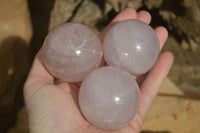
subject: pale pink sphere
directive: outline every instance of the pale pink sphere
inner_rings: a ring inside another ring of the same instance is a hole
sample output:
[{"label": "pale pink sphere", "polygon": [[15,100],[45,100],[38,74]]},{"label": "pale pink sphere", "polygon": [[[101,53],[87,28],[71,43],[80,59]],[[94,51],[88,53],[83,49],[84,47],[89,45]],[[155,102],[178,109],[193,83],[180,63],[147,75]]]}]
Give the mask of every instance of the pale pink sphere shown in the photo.
[{"label": "pale pink sphere", "polygon": [[126,20],[118,23],[109,29],[109,30],[106,34],[103,43],[103,47],[104,57],[107,63],[112,66],[117,66],[122,68],[128,71],[134,75],[140,75],[145,73],[151,69],[157,60],[157,59],[159,55],[160,48],[158,38],[154,30],[147,24],[143,22],[138,20],[130,19],[131,20]]},{"label": "pale pink sphere", "polygon": [[140,100],[140,94],[138,85],[133,76],[129,73],[120,68],[111,66],[102,67],[90,73],[83,82],[80,89],[79,94],[79,102],[80,108],[82,112],[85,117],[89,122],[97,127],[104,129],[114,129],[119,128],[125,125],[132,120],[136,113],[139,106]]},{"label": "pale pink sphere", "polygon": [[70,82],[75,82],[82,81],[85,77],[87,75],[92,71],[98,68],[101,62],[102,56],[102,47],[100,39],[90,28],[82,24],[74,23],[66,23],[58,26],[50,32],[46,38],[43,48],[43,59],[44,63],[49,71],[50,72],[56,77],[59,79]]}]

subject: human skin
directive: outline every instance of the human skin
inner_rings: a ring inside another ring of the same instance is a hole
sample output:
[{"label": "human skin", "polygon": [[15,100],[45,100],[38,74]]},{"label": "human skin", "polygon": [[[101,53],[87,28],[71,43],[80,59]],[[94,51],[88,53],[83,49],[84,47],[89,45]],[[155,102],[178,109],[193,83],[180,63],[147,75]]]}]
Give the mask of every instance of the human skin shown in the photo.
[{"label": "human skin", "polygon": [[[28,124],[30,133],[139,133],[142,127],[145,118],[154,99],[157,94],[158,90],[170,69],[173,62],[173,55],[169,52],[165,52],[160,55],[156,63],[152,69],[147,74],[137,77],[133,77],[138,81],[140,88],[140,103],[138,111],[133,119],[125,126],[121,128],[114,130],[104,130],[97,128],[88,122],[84,117],[81,112],[79,108],[78,101],[78,95],[79,89],[78,85],[61,81],[56,83],[53,82],[54,77],[48,71],[45,67],[41,60],[41,49],[36,56],[34,60],[33,64],[26,82],[24,86],[24,96],[28,119]],[[106,32],[110,27],[119,22],[128,19],[137,19],[149,24],[151,20],[151,17],[149,13],[145,11],[141,11],[137,13],[134,9],[128,8],[119,13],[110,23],[105,29],[100,36],[102,40]],[[163,27],[157,27],[155,31],[158,37],[160,45],[160,48],[162,48],[167,38],[168,34],[167,30]]]}]

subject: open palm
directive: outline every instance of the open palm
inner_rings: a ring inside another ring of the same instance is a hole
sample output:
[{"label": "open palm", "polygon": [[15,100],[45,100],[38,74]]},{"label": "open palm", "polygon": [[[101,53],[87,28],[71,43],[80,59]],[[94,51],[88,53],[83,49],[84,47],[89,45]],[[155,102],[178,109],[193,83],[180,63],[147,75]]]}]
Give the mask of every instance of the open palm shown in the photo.
[{"label": "open palm", "polygon": [[[167,74],[172,64],[173,60],[173,55],[169,52],[162,53],[159,58],[157,62],[150,72],[146,75],[141,76],[136,78],[140,86],[140,90],[141,94],[140,98],[140,105],[137,113],[133,120],[129,122],[126,126],[115,130],[103,130],[95,127],[88,122],[82,115],[78,105],[78,96],[79,88],[77,84],[73,84],[64,82],[57,82],[56,85],[53,81],[53,77],[47,70],[44,66],[41,60],[41,50],[36,56],[33,65],[26,82],[24,86],[24,95],[27,112],[28,116],[28,120],[29,128],[31,133],[139,133],[146,115],[151,105],[153,100],[157,93],[159,88]],[[151,15],[147,12],[141,10],[138,14],[134,9],[127,8],[117,15],[109,25],[105,29],[100,36],[103,40],[104,35],[109,28],[118,22],[128,19],[137,19],[149,24],[151,20]],[[168,34],[166,29],[162,27],[157,27],[155,31],[159,39],[161,49],[166,39]]]}]

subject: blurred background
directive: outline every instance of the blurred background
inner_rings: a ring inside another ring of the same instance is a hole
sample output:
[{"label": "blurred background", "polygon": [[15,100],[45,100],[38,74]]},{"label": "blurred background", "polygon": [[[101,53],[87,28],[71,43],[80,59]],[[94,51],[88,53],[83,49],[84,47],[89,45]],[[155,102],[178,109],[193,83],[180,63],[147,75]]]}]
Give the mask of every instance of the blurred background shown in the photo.
[{"label": "blurred background", "polygon": [[23,99],[23,86],[35,55],[42,45],[45,37],[49,30],[62,23],[67,22],[77,22],[85,24],[92,28],[99,34],[109,22],[123,9],[129,7],[139,10],[146,10],[150,12],[152,16],[151,26],[154,28],[161,25],[167,28],[169,32],[169,37],[162,51],[170,51],[175,55],[175,60],[171,70],[159,91],[159,93],[155,100],[145,121],[141,133],[200,133],[200,0],[11,0],[0,0],[0,133],[28,133],[26,114]]}]

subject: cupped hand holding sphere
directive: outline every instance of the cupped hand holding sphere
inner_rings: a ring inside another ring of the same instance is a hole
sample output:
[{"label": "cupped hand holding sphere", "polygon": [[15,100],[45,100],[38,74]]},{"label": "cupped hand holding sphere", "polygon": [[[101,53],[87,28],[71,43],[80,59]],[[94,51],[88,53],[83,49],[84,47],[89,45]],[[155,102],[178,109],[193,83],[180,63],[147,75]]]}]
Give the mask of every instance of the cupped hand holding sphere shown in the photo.
[{"label": "cupped hand holding sphere", "polygon": [[[55,76],[65,81],[72,82],[83,81],[79,94],[79,103],[83,114],[89,122],[103,129],[115,129],[123,126],[133,119],[137,111],[139,104],[139,96],[140,98],[139,88],[135,80],[129,72],[135,75],[141,75],[148,71],[156,62],[159,52],[159,43],[156,34],[150,26],[138,20],[130,19],[118,23],[109,30],[105,36],[103,43],[103,51],[106,62],[110,65],[116,67],[104,67],[95,71],[100,65],[102,53],[102,48],[100,40],[92,30],[84,25],[75,23],[68,23],[60,25],[50,32],[45,41],[45,44],[43,48],[43,56],[44,62],[49,71]],[[115,101],[117,97],[119,101]]]},{"label": "cupped hand holding sphere", "polygon": [[[126,125],[119,129],[108,131],[103,130],[95,127],[86,121],[78,108],[77,101],[79,89],[75,86],[66,82],[61,81],[54,84],[52,75],[47,70],[44,66],[42,62],[42,49],[37,55],[34,60],[33,65],[26,82],[24,89],[25,104],[27,109],[29,124],[30,131],[36,131],[40,132],[44,131],[51,132],[85,132],[98,132],[102,133],[107,132],[107,133],[116,132],[124,133],[129,132],[139,132],[141,128],[143,121],[154,98],[157,93],[159,87],[163,81],[167,74],[172,64],[173,60],[173,56],[168,52],[162,53],[155,65],[144,80],[139,80],[140,84],[140,91],[141,95],[139,108],[133,120],[132,120]],[[109,25],[106,29],[101,35],[102,39],[105,35],[106,31],[113,25],[120,21],[130,19],[136,19],[141,20],[147,23],[150,23],[150,18],[147,12],[142,11],[137,14],[133,9],[128,8],[121,12]],[[161,48],[162,47],[167,37],[167,31],[163,27],[159,27],[155,30],[159,40]],[[139,78],[137,75],[137,79],[143,79],[145,78]]]}]

